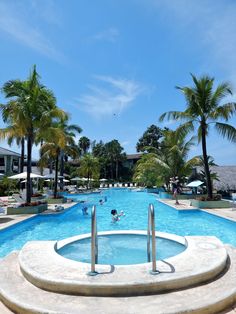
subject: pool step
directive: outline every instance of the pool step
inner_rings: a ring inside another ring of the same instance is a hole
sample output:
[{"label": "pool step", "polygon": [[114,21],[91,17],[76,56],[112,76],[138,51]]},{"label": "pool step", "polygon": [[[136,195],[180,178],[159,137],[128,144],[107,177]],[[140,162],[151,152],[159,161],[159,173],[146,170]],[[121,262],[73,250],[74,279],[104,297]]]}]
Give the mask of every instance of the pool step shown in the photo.
[{"label": "pool step", "polygon": [[186,250],[180,254],[166,260],[157,262],[157,268],[159,272],[156,275],[150,274],[151,268],[151,263],[125,266],[96,265],[97,276],[88,276],[90,269],[90,264],[77,262],[72,260],[66,259],[55,252],[54,247],[56,242],[50,241],[35,241],[29,242],[24,246],[19,255],[19,262],[21,270],[27,280],[36,286],[45,290],[62,293],[92,296],[135,296],[181,289],[205,282],[217,276],[225,267],[227,259],[227,253],[225,248],[221,241],[214,237],[186,237],[188,245]]},{"label": "pool step", "polygon": [[45,291],[28,282],[21,272],[18,261],[18,254],[14,252],[1,261],[0,266],[0,298],[13,312],[21,314],[34,314],[38,313],[59,314],[85,314],[89,313],[104,314],[116,314],[120,313],[133,314],[145,314],[149,313],[162,314],[179,314],[183,313],[202,314],[216,314],[233,305],[236,301],[236,249],[230,246],[226,246],[229,257],[227,263],[227,267],[222,274],[210,282],[192,288],[160,294],[131,297],[104,297],[82,296],[68,295]]}]

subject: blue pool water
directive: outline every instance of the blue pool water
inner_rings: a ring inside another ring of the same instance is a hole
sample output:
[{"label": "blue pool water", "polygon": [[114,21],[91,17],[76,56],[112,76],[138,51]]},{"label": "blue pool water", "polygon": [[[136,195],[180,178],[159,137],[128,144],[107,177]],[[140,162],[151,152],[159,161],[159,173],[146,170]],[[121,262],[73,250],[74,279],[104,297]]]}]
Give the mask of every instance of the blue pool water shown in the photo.
[{"label": "blue pool water", "polygon": [[[108,235],[98,236],[98,264],[127,265],[145,263],[147,262],[147,238],[145,235],[125,234],[121,235],[115,234],[117,235]],[[87,263],[91,263],[91,238],[86,238],[66,245],[57,251],[57,253],[69,259]],[[157,237],[156,240],[156,258],[160,260],[165,259],[178,254],[185,250],[185,246],[177,242],[162,238]]]},{"label": "blue pool water", "polygon": [[[147,211],[149,203],[153,203],[155,208],[156,230],[181,235],[215,235],[225,243],[230,243],[236,247],[236,223],[198,210],[194,211],[184,211],[180,212],[166,205],[159,202],[156,195],[145,193],[147,192],[131,192],[127,190],[112,189],[106,190],[100,194],[76,195],[70,196],[79,200],[85,200],[89,210],[89,216],[83,216],[81,211],[83,204],[76,205],[64,213],[56,215],[40,215],[9,228],[0,232],[0,258],[15,250],[19,250],[27,241],[38,240],[60,240],[65,238],[90,232],[91,228],[90,214],[92,205],[97,205],[97,215],[98,231],[134,229],[139,230],[146,230],[147,226]],[[111,223],[111,217],[110,213],[111,209],[123,210],[126,215],[122,217],[117,223]],[[107,201],[103,205],[99,205],[99,200],[105,197],[107,195]]]}]

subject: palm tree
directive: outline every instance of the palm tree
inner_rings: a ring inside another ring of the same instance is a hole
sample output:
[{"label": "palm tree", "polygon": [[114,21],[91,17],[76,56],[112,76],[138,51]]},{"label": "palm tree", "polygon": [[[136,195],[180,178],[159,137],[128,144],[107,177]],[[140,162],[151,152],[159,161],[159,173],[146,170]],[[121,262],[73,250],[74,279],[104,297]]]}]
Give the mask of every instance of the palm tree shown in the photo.
[{"label": "palm tree", "polygon": [[[154,147],[145,147],[145,150],[150,153],[143,155],[138,165],[141,164],[142,166],[136,167],[135,174],[135,178],[140,175],[137,173],[137,169],[139,173],[141,168],[145,172],[149,168],[152,173],[157,173],[156,177],[159,183],[166,184],[167,188],[169,186],[169,182],[171,177],[177,177],[181,178],[191,173],[192,167],[198,165],[199,161],[199,157],[194,157],[188,160],[188,154],[191,148],[194,144],[195,138],[193,137],[186,141],[187,134],[178,130],[174,131],[170,130],[163,130],[163,140],[161,144],[161,150]],[[152,169],[155,165],[155,170]]]},{"label": "palm tree", "polygon": [[113,140],[105,144],[106,155],[107,159],[110,164],[111,174],[111,178],[113,178],[113,169],[115,165],[115,178],[118,179],[119,169],[119,162],[123,161],[126,157],[125,153],[122,153],[123,149],[123,148],[118,141],[119,140]]},{"label": "palm tree", "polygon": [[82,155],[86,154],[87,153],[90,146],[90,142],[89,138],[88,138],[84,136],[80,138],[79,141],[79,147],[81,150]]},{"label": "palm tree", "polygon": [[232,89],[228,83],[223,83],[219,85],[213,90],[214,78],[207,76],[203,76],[198,79],[193,75],[191,73],[194,85],[193,87],[178,87],[176,88],[182,91],[186,99],[187,107],[185,111],[172,111],[162,114],[159,120],[163,121],[165,117],[168,119],[180,120],[185,122],[180,126],[180,130],[189,131],[193,131],[195,126],[198,127],[197,131],[199,143],[201,140],[205,172],[206,176],[208,197],[212,200],[212,186],[208,162],[206,139],[209,132],[210,125],[214,124],[215,128],[219,134],[231,141],[236,143],[236,129],[232,125],[220,122],[223,120],[227,122],[236,112],[236,103],[229,103],[222,105],[220,105],[221,100],[227,96],[232,94]]},{"label": "palm tree", "polygon": [[[67,116],[67,118],[61,121],[58,125],[58,127],[62,129],[66,136],[68,146],[66,146],[66,151],[62,149],[61,148],[60,155],[60,176],[63,176],[64,174],[64,163],[65,155],[70,155],[71,153],[73,157],[75,157],[79,155],[79,151],[77,146],[75,145],[75,141],[76,133],[80,133],[82,132],[82,128],[79,126],[75,124],[68,124],[69,119]],[[63,179],[61,179],[60,184],[62,188],[63,186]],[[69,148],[70,145],[70,150]]]},{"label": "palm tree", "polygon": [[82,157],[79,170],[79,175],[81,175],[87,178],[87,188],[89,187],[89,183],[91,179],[98,179],[100,174],[100,166],[98,158],[95,157],[91,154],[86,154]]},{"label": "palm tree", "polygon": [[76,146],[72,145],[74,142],[72,135],[69,133],[62,127],[64,119],[57,123],[53,123],[51,127],[45,135],[45,141],[40,150],[41,158],[41,163],[44,164],[51,159],[55,160],[55,177],[54,194],[54,198],[58,197],[57,196],[57,184],[58,180],[59,160],[62,151],[71,156],[74,156],[78,154],[78,150]]},{"label": "palm tree", "polygon": [[2,115],[4,120],[10,123],[6,128],[1,130],[1,137],[10,137],[18,131],[23,132],[19,134],[25,137],[27,144],[27,203],[30,203],[31,197],[31,184],[30,175],[31,171],[32,149],[37,134],[44,132],[51,124],[52,119],[56,117],[64,117],[65,112],[56,107],[56,100],[52,92],[39,82],[39,76],[36,70],[36,66],[34,66],[28,80],[24,81],[18,80],[11,80],[5,83],[2,89],[5,97],[11,99],[6,105],[1,105]]}]

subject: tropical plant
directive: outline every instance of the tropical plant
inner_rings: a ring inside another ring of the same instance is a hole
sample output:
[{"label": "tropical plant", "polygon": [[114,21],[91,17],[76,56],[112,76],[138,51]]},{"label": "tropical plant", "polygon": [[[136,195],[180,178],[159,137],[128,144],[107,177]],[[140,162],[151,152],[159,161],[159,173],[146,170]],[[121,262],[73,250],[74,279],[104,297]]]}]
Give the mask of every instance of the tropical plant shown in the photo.
[{"label": "tropical plant", "polygon": [[34,68],[27,81],[15,80],[11,80],[5,83],[2,89],[4,94],[7,99],[10,99],[7,104],[2,104],[1,108],[3,120],[7,122],[7,127],[0,130],[0,136],[3,138],[15,136],[19,132],[20,137],[25,137],[27,144],[27,199],[27,203],[30,203],[32,190],[31,187],[31,179],[30,179],[32,155],[32,147],[35,142],[36,136],[47,129],[50,124],[51,126],[51,120],[58,117],[62,118],[65,114],[63,111],[56,107],[56,100],[52,92],[39,82],[39,76],[36,70],[36,65]]},{"label": "tropical plant", "polygon": [[145,153],[137,163],[135,167],[135,171],[133,177],[133,181],[137,182],[140,185],[146,186],[147,187],[160,186],[164,183],[160,174],[160,165],[157,161],[157,157],[156,154],[152,153],[147,153],[146,155]]},{"label": "tropical plant", "polygon": [[153,147],[157,149],[161,148],[160,147],[160,141],[163,136],[163,130],[155,125],[151,125],[151,126],[147,128],[147,129],[142,136],[138,141],[136,145],[136,148],[137,152],[144,152],[146,151],[146,147]]},{"label": "tropical plant", "polygon": [[[62,129],[66,136],[67,145],[65,149],[61,149],[60,154],[60,176],[63,177],[64,173],[64,160],[68,158],[68,156],[70,156],[74,158],[78,156],[79,154],[79,150],[75,143],[76,132],[77,133],[81,133],[82,131],[81,127],[77,125],[68,123],[69,121],[68,117],[65,119],[60,121],[58,125],[59,128]],[[61,177],[60,181],[61,189],[63,186],[63,180]]]},{"label": "tropical plant", "polygon": [[87,153],[90,146],[90,139],[85,136],[84,136],[80,138],[79,141],[78,145],[81,150],[81,154],[83,155]]},{"label": "tropical plant", "polygon": [[94,144],[93,148],[92,149],[92,155],[97,158],[98,158],[100,165],[100,173],[102,177],[103,178],[107,178],[107,167],[108,161],[106,152],[105,145],[102,141],[99,142]]},{"label": "tropical plant", "polygon": [[[73,133],[69,132],[64,123],[64,119],[59,122],[54,122],[50,128],[50,132],[46,133],[44,138],[45,142],[41,147],[40,151],[41,155],[41,163],[44,164],[49,160],[52,159],[55,161],[55,175],[54,194],[54,198],[58,197],[57,196],[57,187],[58,177],[59,163],[59,159],[62,154],[62,152],[68,155],[73,156],[77,156],[78,152],[77,146],[74,145]],[[67,116],[66,119],[67,122]],[[62,175],[63,177],[63,172]]]},{"label": "tropical plant", "polygon": [[185,122],[180,126],[180,130],[189,131],[187,132],[194,131],[195,126],[198,127],[197,131],[199,143],[201,140],[205,172],[208,197],[212,200],[212,186],[208,162],[206,138],[209,133],[210,125],[214,124],[215,128],[219,134],[231,141],[236,143],[236,131],[235,127],[227,123],[220,122],[223,120],[227,122],[236,112],[236,103],[227,103],[223,105],[220,104],[223,98],[229,95],[232,95],[232,89],[228,83],[223,83],[219,85],[213,90],[214,78],[207,76],[203,76],[198,79],[193,75],[191,73],[194,85],[193,87],[177,87],[185,96],[187,107],[185,111],[172,111],[162,114],[159,120],[162,121],[166,118]]},{"label": "tropical plant", "polygon": [[[189,160],[188,159],[188,154],[191,148],[194,144],[194,137],[193,137],[186,141],[186,133],[182,132],[169,130],[165,130],[163,133],[163,137],[162,146],[161,150],[157,149],[154,147],[146,147],[146,149],[149,153],[142,156],[141,160],[138,164],[142,163],[145,170],[146,165],[151,171],[154,166],[156,167],[155,173],[157,173],[156,179],[159,183],[160,186],[164,184],[168,187],[169,186],[170,178],[178,176],[180,179],[191,173],[192,167],[197,165],[199,163],[199,159],[195,157]],[[134,178],[138,177],[137,170],[138,168],[136,166]],[[149,163],[151,163],[151,167],[149,167]],[[138,182],[140,183],[140,179]]]},{"label": "tropical plant", "polygon": [[[208,157],[207,155],[208,161],[210,176],[213,187],[213,180],[218,181],[219,181],[219,177],[217,173],[216,172],[212,172],[212,169],[210,169],[214,166],[217,166],[217,164],[215,164],[213,157],[208,155]],[[204,161],[203,156],[198,156],[199,160],[198,166],[200,167],[199,178],[201,180],[206,184],[206,175],[204,165]]]},{"label": "tropical plant", "polygon": [[93,155],[88,153],[89,154],[85,154],[81,159],[80,166],[78,170],[79,173],[78,174],[87,178],[87,187],[89,187],[90,181],[93,180],[98,180],[100,175],[100,166],[98,158],[94,157]]},{"label": "tropical plant", "polygon": [[114,175],[113,174],[115,169],[115,179],[118,179],[119,173],[119,163],[125,160],[127,154],[123,153],[123,148],[118,141],[119,140],[113,140],[105,144],[105,148],[107,163],[109,163],[110,167],[111,178],[113,179]]}]

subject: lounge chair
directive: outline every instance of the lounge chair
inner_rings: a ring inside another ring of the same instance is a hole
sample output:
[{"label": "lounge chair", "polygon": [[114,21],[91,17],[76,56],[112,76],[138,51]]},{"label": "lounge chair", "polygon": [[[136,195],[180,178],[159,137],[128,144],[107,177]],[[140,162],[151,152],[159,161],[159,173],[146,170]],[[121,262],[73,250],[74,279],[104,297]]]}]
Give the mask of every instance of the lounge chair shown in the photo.
[{"label": "lounge chair", "polygon": [[17,194],[12,194],[12,198],[15,199],[16,202],[19,203],[23,203],[27,201],[21,196],[23,195]]},{"label": "lounge chair", "polygon": [[63,211],[65,208],[63,206],[59,205],[55,205],[54,209],[52,209],[53,211],[58,212]]}]

